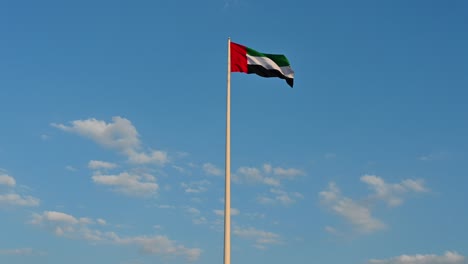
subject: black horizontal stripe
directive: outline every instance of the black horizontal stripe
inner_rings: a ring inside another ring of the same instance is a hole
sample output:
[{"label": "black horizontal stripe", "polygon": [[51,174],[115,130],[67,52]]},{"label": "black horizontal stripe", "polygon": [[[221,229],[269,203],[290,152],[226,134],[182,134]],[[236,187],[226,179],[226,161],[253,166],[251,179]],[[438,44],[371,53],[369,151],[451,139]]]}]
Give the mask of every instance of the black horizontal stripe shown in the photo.
[{"label": "black horizontal stripe", "polygon": [[293,78],[289,78],[285,76],[279,71],[277,70],[267,69],[260,65],[248,65],[248,74],[256,74],[260,76],[269,78],[271,77],[275,77],[283,79],[285,79],[288,85],[292,88],[293,86]]}]

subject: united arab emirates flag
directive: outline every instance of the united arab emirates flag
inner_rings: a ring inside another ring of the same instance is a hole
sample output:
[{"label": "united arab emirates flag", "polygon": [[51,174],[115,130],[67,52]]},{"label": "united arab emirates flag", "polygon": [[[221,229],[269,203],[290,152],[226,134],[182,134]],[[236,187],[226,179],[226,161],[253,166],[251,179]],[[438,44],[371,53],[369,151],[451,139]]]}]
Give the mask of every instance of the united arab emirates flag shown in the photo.
[{"label": "united arab emirates flag", "polygon": [[251,74],[256,74],[263,77],[277,77],[285,80],[290,87],[293,87],[294,72],[290,66],[288,59],[283,55],[262,53],[242,45],[231,42],[230,44],[231,56],[231,72],[241,72]]}]

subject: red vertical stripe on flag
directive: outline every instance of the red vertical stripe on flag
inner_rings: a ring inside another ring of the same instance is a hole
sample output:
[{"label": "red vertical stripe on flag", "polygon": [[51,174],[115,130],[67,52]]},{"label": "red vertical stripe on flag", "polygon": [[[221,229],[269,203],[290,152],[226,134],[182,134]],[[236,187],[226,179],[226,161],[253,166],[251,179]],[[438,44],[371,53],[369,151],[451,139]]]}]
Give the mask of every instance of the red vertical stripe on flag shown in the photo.
[{"label": "red vertical stripe on flag", "polygon": [[231,72],[242,72],[246,73],[248,72],[247,65],[247,51],[245,46],[231,42],[230,44],[231,60]]}]

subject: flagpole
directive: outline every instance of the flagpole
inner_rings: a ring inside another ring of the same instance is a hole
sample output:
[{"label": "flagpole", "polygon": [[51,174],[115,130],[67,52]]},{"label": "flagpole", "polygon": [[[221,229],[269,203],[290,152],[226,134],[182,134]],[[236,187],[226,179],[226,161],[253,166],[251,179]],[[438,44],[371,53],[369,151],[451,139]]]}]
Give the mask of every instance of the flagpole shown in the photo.
[{"label": "flagpole", "polygon": [[225,220],[224,227],[224,264],[230,264],[231,256],[231,252],[230,237],[231,231],[230,218],[231,216],[230,211],[231,207],[230,194],[230,138],[230,117],[231,97],[230,99],[231,93],[230,81],[231,69],[231,54],[230,45],[231,41],[228,37],[228,46],[227,85],[227,92],[226,131],[226,140],[225,173],[225,205],[224,216]]}]

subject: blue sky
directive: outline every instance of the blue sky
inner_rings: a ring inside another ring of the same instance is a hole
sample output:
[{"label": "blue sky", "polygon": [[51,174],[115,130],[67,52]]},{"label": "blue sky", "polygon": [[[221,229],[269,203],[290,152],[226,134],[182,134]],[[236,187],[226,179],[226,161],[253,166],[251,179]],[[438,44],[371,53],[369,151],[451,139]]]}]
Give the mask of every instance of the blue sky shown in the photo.
[{"label": "blue sky", "polygon": [[468,264],[468,212],[467,207],[468,165],[468,91],[468,5],[466,1],[258,1],[241,0],[173,1],[17,1],[0,2],[0,118],[2,122],[0,144],[0,263],[115,263],[120,264],[175,263],[221,263],[223,258],[223,219],[227,38],[262,52],[286,54],[295,72],[295,87],[291,90],[283,80],[232,73],[232,263],[263,263]]}]

